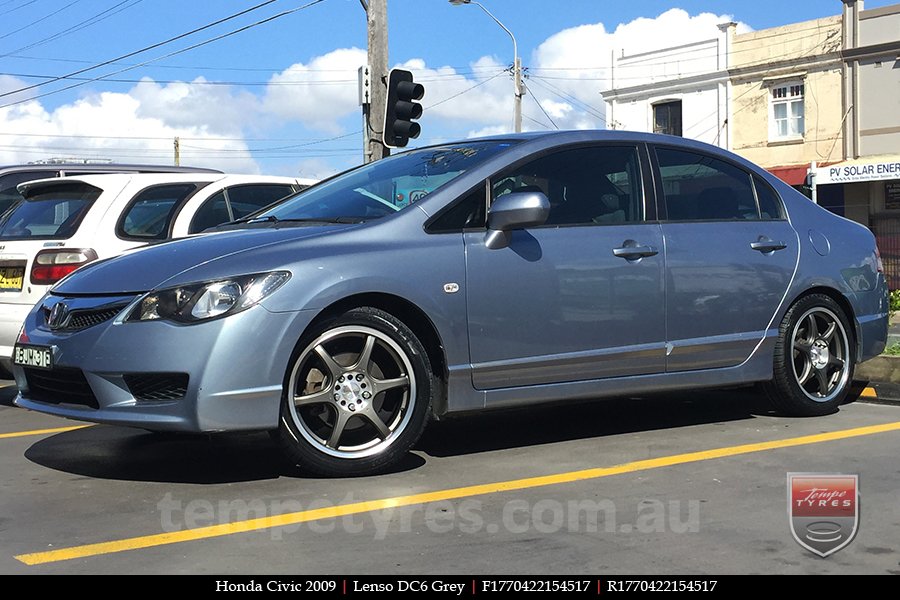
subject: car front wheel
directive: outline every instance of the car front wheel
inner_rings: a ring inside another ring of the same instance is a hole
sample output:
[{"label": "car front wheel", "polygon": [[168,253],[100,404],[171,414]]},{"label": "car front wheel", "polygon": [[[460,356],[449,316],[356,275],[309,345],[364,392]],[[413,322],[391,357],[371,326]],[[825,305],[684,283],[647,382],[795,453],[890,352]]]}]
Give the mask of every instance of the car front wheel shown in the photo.
[{"label": "car front wheel", "polygon": [[292,358],[286,377],[279,432],[281,443],[290,458],[304,470],[320,475],[335,476],[362,475],[381,471],[398,462],[419,438],[425,426],[436,384],[425,348],[407,326],[389,313],[373,308],[358,308],[316,328],[302,340]]},{"label": "car front wheel", "polygon": [[786,314],[781,324],[774,354],[774,378],[765,387],[776,408],[784,414],[796,416],[815,416],[834,412],[844,400],[850,387],[854,365],[854,356],[850,326],[842,310],[831,297],[821,294],[812,294],[797,301]]}]

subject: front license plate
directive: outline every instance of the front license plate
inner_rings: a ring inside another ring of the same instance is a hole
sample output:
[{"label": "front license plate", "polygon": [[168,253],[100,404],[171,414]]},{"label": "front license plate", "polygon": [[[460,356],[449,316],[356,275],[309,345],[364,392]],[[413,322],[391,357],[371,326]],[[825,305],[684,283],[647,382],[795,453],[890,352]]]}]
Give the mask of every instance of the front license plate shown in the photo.
[{"label": "front license plate", "polygon": [[52,361],[52,352],[50,347],[44,346],[22,345],[15,345],[13,355],[13,362],[17,365],[49,370],[53,368]]},{"label": "front license plate", "polygon": [[24,271],[24,267],[0,267],[0,291],[19,291],[23,288]]}]

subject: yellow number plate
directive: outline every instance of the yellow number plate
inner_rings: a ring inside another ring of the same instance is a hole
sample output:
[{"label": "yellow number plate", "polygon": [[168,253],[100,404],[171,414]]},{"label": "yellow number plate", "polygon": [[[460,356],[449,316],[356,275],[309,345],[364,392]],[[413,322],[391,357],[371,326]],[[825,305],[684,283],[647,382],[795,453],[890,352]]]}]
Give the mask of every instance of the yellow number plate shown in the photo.
[{"label": "yellow number plate", "polygon": [[0,291],[18,291],[22,289],[24,276],[24,268],[20,267],[0,267]]}]

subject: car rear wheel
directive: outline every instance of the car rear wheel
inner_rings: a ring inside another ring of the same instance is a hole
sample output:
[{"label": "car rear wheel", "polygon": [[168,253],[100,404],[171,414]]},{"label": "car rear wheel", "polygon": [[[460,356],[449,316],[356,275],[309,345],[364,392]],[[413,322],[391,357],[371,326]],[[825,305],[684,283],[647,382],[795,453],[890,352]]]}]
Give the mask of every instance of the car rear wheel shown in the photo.
[{"label": "car rear wheel", "polygon": [[854,364],[851,328],[843,311],[833,299],[824,294],[812,294],[797,301],[786,314],[781,324],[774,354],[774,379],[764,386],[775,407],[784,414],[795,416],[815,416],[834,412],[845,399],[851,384]]},{"label": "car rear wheel", "polygon": [[282,447],[293,461],[304,470],[320,475],[335,476],[360,475],[381,471],[398,462],[419,438],[427,421],[436,384],[425,349],[408,327],[389,313],[373,308],[358,308],[316,328],[299,343],[287,371],[279,431]]}]

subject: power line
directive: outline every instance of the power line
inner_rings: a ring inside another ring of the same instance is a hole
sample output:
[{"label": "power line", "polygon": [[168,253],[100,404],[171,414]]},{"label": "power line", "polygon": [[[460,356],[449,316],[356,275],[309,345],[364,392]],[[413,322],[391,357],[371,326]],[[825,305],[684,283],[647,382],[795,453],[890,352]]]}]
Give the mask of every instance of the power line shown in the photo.
[{"label": "power line", "polygon": [[14,8],[1,12],[0,11],[0,16],[2,16],[18,10],[36,2],[38,0],[30,0]]},{"label": "power line", "polygon": [[19,89],[0,94],[0,98],[30,90],[51,83],[70,77],[73,77],[98,68],[109,65],[114,62],[126,59],[134,56],[160,47],[221,24],[257,10],[278,1],[279,0],[267,0],[247,9],[238,12],[208,24],[146,47],[133,51],[110,60],[104,61],[82,69]]},{"label": "power line", "polygon": [[[718,57],[718,49],[708,54],[698,54],[701,49],[685,49],[666,54],[670,57],[687,54],[697,54],[690,59],[673,60],[667,61],[653,62],[652,66],[678,65],[687,61]],[[529,72],[550,71],[600,71],[607,70],[611,67],[607,65],[588,67],[530,67]],[[801,29],[800,31],[807,31],[816,30],[818,33],[789,39],[792,43],[816,38],[822,36],[822,26]],[[731,56],[748,52],[758,52],[759,48],[732,49],[728,54]],[[647,68],[645,64],[617,64],[614,69]],[[572,77],[553,77],[554,79],[591,80],[593,78]],[[792,34],[797,31],[788,31],[766,37],[773,37]],[[839,29],[834,29],[825,36],[829,37],[839,33]],[[660,48],[649,52],[665,52],[667,48]],[[771,59],[748,65],[741,65],[741,67],[757,64],[764,64]],[[703,70],[696,73],[705,73],[709,70]],[[610,79],[607,76],[596,80]],[[545,78],[551,78],[551,76],[541,75]],[[625,59],[629,57],[619,57]],[[646,60],[650,60],[649,56]]]},{"label": "power line", "polygon": [[[148,78],[137,79],[115,78],[107,76],[101,78],[81,77],[68,77],[64,79],[72,81],[91,82],[99,80],[115,83],[143,83],[149,79],[150,82],[160,84],[182,84],[192,86],[277,86],[314,85],[336,85],[357,84],[357,78],[339,79],[315,79],[280,81],[201,81],[171,80]],[[462,78],[475,73],[459,73],[445,74],[437,73],[432,76],[419,78],[418,81],[425,82],[443,81],[456,78]],[[58,76],[11,72],[1,72],[0,76],[23,78],[51,79]],[[500,74],[508,71],[504,70]]]},{"label": "power line", "polygon": [[[237,67],[206,65],[163,65],[157,64],[152,67],[158,69],[181,70],[229,71],[238,72],[261,72],[268,73],[286,70],[285,65],[266,67]],[[23,55],[5,55],[11,58],[35,61],[58,62],[80,64],[94,64],[90,60],[55,57],[42,57]],[[493,71],[497,69],[496,65],[486,66],[473,65],[459,66],[446,65],[440,68],[453,69],[456,74],[473,73],[484,71]],[[357,68],[323,69],[304,67],[305,72],[337,72],[357,74]],[[140,66],[136,64],[118,61],[113,64],[119,66]]]},{"label": "power line", "polygon": [[544,115],[550,122],[554,128],[558,130],[559,128],[558,126],[552,118],[544,108],[541,103],[536,97],[527,85],[523,81],[523,85],[535,103]]},{"label": "power line", "polygon": [[430,109],[445,103],[487,83],[503,74],[509,71],[504,70],[487,79],[481,81],[472,86],[452,95],[426,107],[428,109]]},{"label": "power line", "polygon": [[[311,7],[325,0],[313,0],[302,6],[281,12],[267,18],[181,49],[130,67],[124,68],[105,75],[92,78],[86,81],[82,81],[56,90],[21,100],[0,105],[0,109],[31,101],[68,90],[124,72],[189,51],[232,36],[258,26]],[[44,82],[23,89],[29,89],[49,82]],[[16,92],[9,92],[0,95],[2,97]],[[273,2],[278,0],[269,0],[262,5]],[[77,72],[82,73],[90,68]],[[60,76],[57,80],[64,78]],[[245,13],[252,9],[247,9]]]},{"label": "power line", "polygon": [[[13,50],[4,54],[0,54],[0,58],[4,58],[9,57],[21,51],[30,49],[56,40],[91,26],[107,19],[142,2],[144,0],[124,0],[112,6],[56,33],[26,45]],[[93,61],[82,61],[88,63]]]},{"label": "power line", "polygon": [[73,0],[64,6],[28,24],[0,36],[0,40],[20,32],[46,20],[74,5],[80,2],[82,0]]}]

